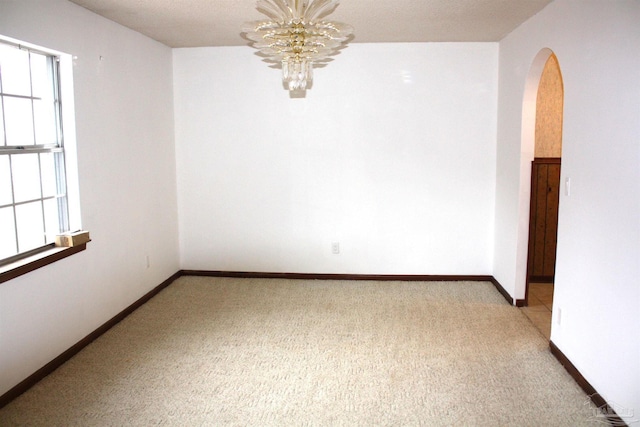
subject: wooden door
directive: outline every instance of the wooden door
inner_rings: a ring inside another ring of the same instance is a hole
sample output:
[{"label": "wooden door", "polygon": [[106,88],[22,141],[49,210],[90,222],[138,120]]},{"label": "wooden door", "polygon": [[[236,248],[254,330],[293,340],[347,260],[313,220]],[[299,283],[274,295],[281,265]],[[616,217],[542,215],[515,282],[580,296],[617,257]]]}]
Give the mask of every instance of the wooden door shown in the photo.
[{"label": "wooden door", "polygon": [[536,158],[532,163],[532,180],[528,266],[528,282],[554,282],[556,255],[558,214],[560,182],[560,172],[561,162],[560,158]]}]

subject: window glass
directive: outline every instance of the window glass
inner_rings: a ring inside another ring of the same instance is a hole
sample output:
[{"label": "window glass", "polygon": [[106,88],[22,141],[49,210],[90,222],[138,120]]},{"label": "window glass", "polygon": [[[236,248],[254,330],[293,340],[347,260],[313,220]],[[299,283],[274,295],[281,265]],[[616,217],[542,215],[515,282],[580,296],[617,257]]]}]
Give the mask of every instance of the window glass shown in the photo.
[{"label": "window glass", "polygon": [[54,153],[41,153],[40,156],[40,163],[42,178],[42,196],[43,198],[55,196],[57,194],[56,175],[56,171]]},{"label": "window glass", "polygon": [[18,244],[20,252],[28,251],[37,248],[46,244],[44,236],[44,228],[42,208],[42,203],[39,201],[15,206],[16,218],[16,226],[18,237]]},{"label": "window glass", "polygon": [[5,122],[6,142],[8,146],[17,146],[34,145],[33,112],[31,99],[3,96]]},{"label": "window glass", "polygon": [[40,183],[38,154],[24,154],[12,155],[11,157],[15,203],[23,202],[40,198]]},{"label": "window glass", "polygon": [[[5,137],[4,126],[4,109],[2,99],[2,97],[0,97],[0,146],[6,145],[4,135]],[[1,70],[0,68],[0,72],[1,74]]]},{"label": "window glass", "polygon": [[51,92],[53,88],[50,71],[48,65],[48,60],[47,56],[36,52],[30,52],[30,62],[31,68],[30,68],[32,83],[32,96],[38,98],[43,98],[52,99],[53,97]]},{"label": "window glass", "polygon": [[55,199],[48,199],[43,201],[45,224],[46,243],[51,243],[55,241],[55,237],[59,232],[59,222],[58,201]]},{"label": "window glass", "polygon": [[0,240],[0,259],[16,255],[17,253],[15,230],[13,207],[9,207],[5,208],[0,208],[0,236],[3,236]]},{"label": "window glass", "polygon": [[0,206],[12,204],[11,173],[10,175],[9,160],[9,156],[0,156]]},{"label": "window glass", "polygon": [[29,51],[18,49],[12,46],[2,44],[0,47],[0,65],[2,72],[2,85],[3,93],[15,95],[27,96],[31,96],[30,67]]},{"label": "window glass", "polygon": [[58,143],[57,138],[56,127],[55,106],[52,100],[34,100],[33,105],[34,109],[35,131],[35,144],[40,145],[55,145]]}]

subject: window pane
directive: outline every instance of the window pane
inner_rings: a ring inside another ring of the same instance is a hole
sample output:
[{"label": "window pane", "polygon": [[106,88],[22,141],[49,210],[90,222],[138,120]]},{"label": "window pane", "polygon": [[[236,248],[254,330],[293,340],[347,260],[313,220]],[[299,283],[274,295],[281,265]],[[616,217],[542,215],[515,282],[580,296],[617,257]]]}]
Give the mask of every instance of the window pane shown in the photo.
[{"label": "window pane", "polygon": [[9,155],[2,155],[0,158],[0,206],[10,204],[12,203],[11,178],[9,164]]},{"label": "window pane", "polygon": [[15,201],[17,203],[40,198],[40,180],[38,158],[38,154],[20,154],[11,156],[12,166]]},{"label": "window pane", "polygon": [[31,73],[33,96],[40,98],[53,99],[53,86],[51,78],[51,74],[48,65],[49,60],[48,60],[47,56],[37,53],[31,51]]},{"label": "window pane", "polygon": [[42,183],[43,197],[51,197],[57,194],[56,184],[55,161],[53,153],[41,153],[40,156],[40,163],[42,175]]},{"label": "window pane", "polygon": [[49,199],[44,201],[45,225],[46,243],[51,243],[55,242],[55,236],[60,234],[58,216],[58,203],[56,199]]},{"label": "window pane", "polygon": [[19,146],[22,145],[34,145],[33,119],[32,104],[30,99],[3,97],[4,101],[6,136],[6,141],[7,145]]},{"label": "window pane", "polygon": [[34,107],[35,129],[35,144],[42,145],[57,144],[56,122],[55,111],[55,106],[52,101],[38,100],[34,100]]},{"label": "window pane", "polygon": [[20,205],[15,207],[17,219],[18,241],[20,252],[26,251],[43,246],[45,242],[43,226],[42,203],[39,201],[37,202]]},{"label": "window pane", "polygon": [[39,100],[34,100],[34,114],[36,138],[36,144],[57,144],[57,140],[55,95],[53,79],[53,59],[37,53],[31,53],[32,69],[32,81],[34,93],[34,97],[39,97]]},{"label": "window pane", "polygon": [[0,45],[0,65],[2,73],[2,86],[3,92],[16,95],[31,96],[29,57],[29,53],[25,50],[21,50],[15,47],[6,45]]},{"label": "window pane", "polygon": [[6,145],[5,141],[4,124],[4,118],[3,107],[2,98],[4,97],[0,97],[0,146]]},{"label": "window pane", "polygon": [[15,236],[13,209],[12,207],[0,209],[0,259],[9,257],[17,254],[17,250]]},{"label": "window pane", "polygon": [[59,228],[60,232],[65,232],[70,231],[69,224],[69,213],[68,198],[66,195],[61,197],[56,198],[58,211],[59,224]]}]

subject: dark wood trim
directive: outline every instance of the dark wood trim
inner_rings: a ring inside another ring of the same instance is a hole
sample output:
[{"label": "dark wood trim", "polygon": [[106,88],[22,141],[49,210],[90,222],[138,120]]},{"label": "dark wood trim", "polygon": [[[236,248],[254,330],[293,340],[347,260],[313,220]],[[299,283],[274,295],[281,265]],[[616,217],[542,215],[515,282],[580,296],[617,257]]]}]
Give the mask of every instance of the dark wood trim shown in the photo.
[{"label": "dark wood trim", "polygon": [[182,275],[216,277],[245,278],[288,279],[305,280],[331,280],[374,281],[490,281],[495,280],[492,276],[484,275],[385,275],[363,274],[338,274],[316,273],[292,273],[258,272],[222,271],[196,270],[181,270]]},{"label": "dark wood trim", "polygon": [[0,409],[19,396],[82,350],[85,347],[110,329],[152,298],[178,278],[181,276],[181,272],[177,272],[169,278],[143,296],[135,302],[74,345],[8,391],[0,397]]},{"label": "dark wood trim", "polygon": [[506,300],[509,304],[513,304],[513,299],[494,277],[489,275],[383,275],[361,274],[336,274],[314,273],[291,273],[257,272],[223,271],[197,270],[181,270],[182,275],[217,277],[254,278],[291,279],[306,280],[349,280],[392,281],[490,281]]},{"label": "dark wood trim", "polygon": [[511,296],[503,287],[499,282],[499,281],[492,276],[491,275],[489,279],[496,288],[509,304],[513,305],[514,304],[514,300]]},{"label": "dark wood trim", "polygon": [[[181,270],[182,275],[217,277],[246,278],[298,279],[299,280],[346,280],[395,281],[488,281],[492,283],[509,304],[514,305],[514,300],[502,286],[493,276],[487,275],[382,275],[360,274],[329,274],[307,273],[291,273],[257,272],[223,271],[195,270]],[[525,300],[516,300],[516,305],[521,304]]]},{"label": "dark wood trim", "polygon": [[554,276],[530,276],[528,282],[531,283],[554,283]]},{"label": "dark wood trim", "polygon": [[561,158],[559,157],[535,157],[533,161],[531,162],[538,164],[561,164]]},{"label": "dark wood trim", "polygon": [[87,245],[86,243],[77,246],[61,248],[56,247],[7,266],[0,268],[0,283],[2,283],[28,273],[85,250]]},{"label": "dark wood trim", "polygon": [[619,426],[628,426],[624,421],[607,402],[583,376],[567,357],[563,353],[551,340],[549,346],[550,351],[562,365],[570,375],[585,392],[596,406],[600,409],[603,417],[607,420],[610,425]]}]

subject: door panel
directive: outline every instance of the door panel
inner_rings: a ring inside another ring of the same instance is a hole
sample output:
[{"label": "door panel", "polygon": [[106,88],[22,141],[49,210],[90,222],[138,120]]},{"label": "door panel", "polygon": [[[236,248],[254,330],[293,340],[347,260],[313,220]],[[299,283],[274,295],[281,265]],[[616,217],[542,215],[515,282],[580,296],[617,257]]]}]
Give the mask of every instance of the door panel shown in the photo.
[{"label": "door panel", "polygon": [[532,164],[532,182],[528,270],[529,281],[553,282],[555,271],[555,263],[557,240],[557,230],[560,174],[560,158],[536,158]]}]

